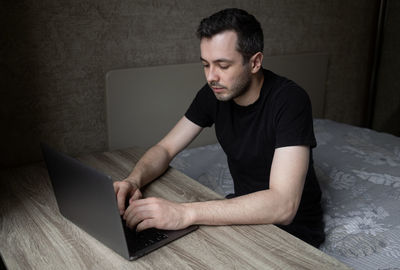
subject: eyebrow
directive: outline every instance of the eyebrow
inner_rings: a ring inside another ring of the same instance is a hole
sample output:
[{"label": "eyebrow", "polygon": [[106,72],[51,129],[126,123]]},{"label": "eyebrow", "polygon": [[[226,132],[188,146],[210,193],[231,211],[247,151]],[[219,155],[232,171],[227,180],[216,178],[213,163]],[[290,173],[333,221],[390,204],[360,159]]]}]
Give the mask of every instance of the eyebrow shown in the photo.
[{"label": "eyebrow", "polygon": [[[222,63],[220,62],[229,63],[233,63],[234,61],[224,58],[222,58],[214,60],[211,62],[216,63]],[[200,56],[200,60],[208,63],[208,61],[201,57]]]}]

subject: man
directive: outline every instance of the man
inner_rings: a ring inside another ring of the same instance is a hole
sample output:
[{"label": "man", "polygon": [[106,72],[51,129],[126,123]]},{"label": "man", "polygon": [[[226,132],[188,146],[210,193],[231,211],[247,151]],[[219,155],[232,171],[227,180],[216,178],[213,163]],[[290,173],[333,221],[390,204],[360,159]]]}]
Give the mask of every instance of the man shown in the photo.
[{"label": "man", "polygon": [[[315,246],[320,245],[324,239],[322,212],[320,204],[321,192],[313,170],[311,148],[317,144],[314,137],[310,102],[306,92],[294,83],[262,68],[263,50],[263,34],[260,24],[253,16],[242,10],[236,9],[226,9],[202,20],[197,31],[200,42],[201,60],[203,65],[207,83],[198,93],[185,115],[167,135],[157,144],[148,150],[136,165],[129,177],[120,182],[115,182],[114,186],[120,211],[129,226],[134,227],[139,231],[152,227],[163,229],[181,229],[193,224],[218,225],[243,224],[275,224],[292,234]],[[186,147],[204,128],[214,124],[219,142],[227,155],[229,167],[234,181],[235,193],[231,199],[189,203],[173,203],[160,198],[150,198],[142,199],[141,188],[162,174],[176,154]],[[129,206],[125,211],[125,200],[129,198]]]}]

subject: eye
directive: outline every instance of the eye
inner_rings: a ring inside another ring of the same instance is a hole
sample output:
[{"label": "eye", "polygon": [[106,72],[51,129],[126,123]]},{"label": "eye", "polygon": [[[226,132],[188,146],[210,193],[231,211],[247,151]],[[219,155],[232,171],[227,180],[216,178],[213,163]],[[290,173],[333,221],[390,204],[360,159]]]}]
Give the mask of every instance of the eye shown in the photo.
[{"label": "eye", "polygon": [[219,68],[223,70],[224,70],[228,69],[231,65],[230,63],[225,61],[222,61],[218,63]]},{"label": "eye", "polygon": [[206,63],[202,63],[203,67],[204,68],[208,68],[209,66],[210,65]]}]

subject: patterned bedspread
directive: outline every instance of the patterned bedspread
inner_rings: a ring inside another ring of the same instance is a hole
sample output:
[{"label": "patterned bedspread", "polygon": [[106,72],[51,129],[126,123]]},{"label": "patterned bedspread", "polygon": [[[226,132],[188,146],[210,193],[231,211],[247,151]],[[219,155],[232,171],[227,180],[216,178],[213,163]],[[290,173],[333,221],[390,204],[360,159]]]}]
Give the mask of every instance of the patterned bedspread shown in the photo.
[{"label": "patterned bedspread", "polygon": [[[314,155],[314,164],[323,194],[323,200],[326,240],[320,249],[355,269],[400,269],[400,138],[387,134],[335,122],[330,120],[316,119],[313,124],[318,145],[313,151]],[[223,195],[233,193],[233,183],[229,171],[225,155],[219,145],[215,144],[186,150],[179,154],[173,161],[171,165],[196,180]]]}]

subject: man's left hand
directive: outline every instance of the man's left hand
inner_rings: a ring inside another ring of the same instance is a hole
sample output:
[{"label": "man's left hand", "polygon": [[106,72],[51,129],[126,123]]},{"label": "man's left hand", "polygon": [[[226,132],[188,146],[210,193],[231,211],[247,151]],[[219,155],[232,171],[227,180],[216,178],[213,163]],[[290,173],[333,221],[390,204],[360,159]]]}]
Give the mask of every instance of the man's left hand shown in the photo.
[{"label": "man's left hand", "polygon": [[159,198],[146,198],[132,201],[126,210],[123,217],[126,221],[128,227],[133,228],[137,225],[136,231],[141,231],[149,228],[153,228],[168,230],[176,230],[185,228],[191,225],[190,220],[189,209],[187,205],[172,202]]}]

